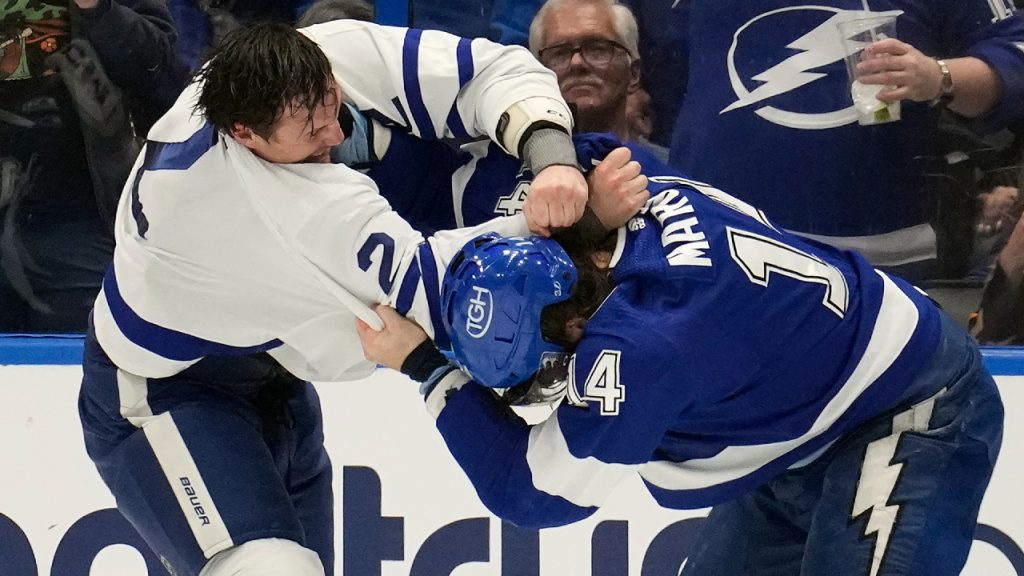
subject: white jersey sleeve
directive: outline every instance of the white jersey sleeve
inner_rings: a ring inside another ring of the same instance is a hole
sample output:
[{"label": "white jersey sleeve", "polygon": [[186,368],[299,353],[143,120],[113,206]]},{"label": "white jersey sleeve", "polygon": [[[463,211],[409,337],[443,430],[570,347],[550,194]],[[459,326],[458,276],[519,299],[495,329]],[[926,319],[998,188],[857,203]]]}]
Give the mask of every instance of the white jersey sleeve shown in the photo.
[{"label": "white jersey sleeve", "polygon": [[[490,137],[515,155],[520,142],[514,140],[524,134],[511,125],[508,137],[498,132],[511,120],[502,118],[510,109],[525,110],[529,122],[542,121],[561,126],[571,132],[571,115],[561,96],[555,75],[538,63],[526,49],[516,46],[505,46],[482,39],[463,39],[441,31],[400,28],[340,19],[301,30],[319,44],[328,57],[344,97],[372,116],[380,116],[422,138],[467,137]],[[514,115],[510,123],[515,124],[520,115]]]}]

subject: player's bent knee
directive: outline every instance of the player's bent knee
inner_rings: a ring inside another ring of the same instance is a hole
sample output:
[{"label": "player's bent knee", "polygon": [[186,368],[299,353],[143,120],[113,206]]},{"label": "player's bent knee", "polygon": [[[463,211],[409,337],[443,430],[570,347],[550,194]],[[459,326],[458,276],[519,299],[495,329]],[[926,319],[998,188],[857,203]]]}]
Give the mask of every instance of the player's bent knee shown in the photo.
[{"label": "player's bent knee", "polygon": [[325,576],[325,571],[317,553],[291,540],[279,539],[259,539],[233,547],[218,553],[210,560],[198,576]]}]

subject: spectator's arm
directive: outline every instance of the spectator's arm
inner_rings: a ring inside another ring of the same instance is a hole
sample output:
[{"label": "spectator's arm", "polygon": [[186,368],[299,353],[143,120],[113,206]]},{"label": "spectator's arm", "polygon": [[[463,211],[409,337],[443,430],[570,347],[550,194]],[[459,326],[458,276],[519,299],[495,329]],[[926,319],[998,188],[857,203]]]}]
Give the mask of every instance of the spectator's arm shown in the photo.
[{"label": "spectator's arm", "polygon": [[970,57],[945,60],[954,81],[954,98],[949,105],[949,109],[963,116],[970,118],[975,118],[992,110],[1002,99],[1002,85],[994,69],[979,58]]},{"label": "spectator's arm", "polygon": [[[939,62],[909,44],[890,38],[869,45],[864,51],[866,56],[857,66],[861,82],[886,86],[878,95],[879,100],[891,102],[905,99],[920,102],[928,102],[938,97],[942,89],[943,75]],[[1002,87],[995,70],[985,62],[975,57],[964,57],[945,60],[953,82],[953,99],[948,108],[961,115],[970,118],[978,117],[992,109],[1001,99]]]},{"label": "spectator's arm", "polygon": [[1018,344],[1024,336],[1024,308],[1021,292],[1021,285],[1024,278],[1024,219],[1020,219],[1017,223],[1008,240],[1007,244],[1000,253],[993,276],[986,285],[978,312],[973,317],[971,323],[971,332],[981,344]]},{"label": "spectator's arm", "polygon": [[185,79],[185,70],[177,61],[174,53],[175,29],[169,12],[164,2],[152,0],[76,0],[74,9],[79,13],[82,33],[95,48],[108,75],[115,84],[143,103],[145,114],[155,119],[169,107],[182,89]]},{"label": "spectator's arm", "polygon": [[[954,87],[955,98],[951,109],[965,115],[977,118],[978,129],[996,130],[1024,117],[1024,45],[1024,17],[1018,12],[996,16],[993,12],[996,5],[1006,9],[1002,2],[993,3],[986,0],[951,0],[942,7],[952,19],[956,44],[945,53],[934,55],[938,57],[947,56]],[[983,66],[988,68],[993,76],[988,76]]]}]

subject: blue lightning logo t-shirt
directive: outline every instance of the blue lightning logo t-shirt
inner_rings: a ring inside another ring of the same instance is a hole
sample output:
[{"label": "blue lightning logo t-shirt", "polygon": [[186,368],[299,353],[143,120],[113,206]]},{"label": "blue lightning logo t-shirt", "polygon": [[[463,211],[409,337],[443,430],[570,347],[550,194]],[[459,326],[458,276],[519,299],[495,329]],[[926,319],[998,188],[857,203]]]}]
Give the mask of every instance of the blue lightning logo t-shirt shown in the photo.
[{"label": "blue lightning logo t-shirt", "polygon": [[[934,211],[935,192],[940,182],[928,176],[941,161],[936,155],[938,110],[922,102],[903,101],[900,121],[860,127],[850,93],[840,24],[866,16],[861,0],[832,0],[816,3],[779,0],[751,1],[692,2],[688,9],[690,91],[685,96],[672,141],[670,164],[684,173],[712,183],[767,211],[780,226],[795,232],[825,237],[830,244],[861,250],[874,264],[892,266],[936,257],[935,236],[927,224]],[[881,0],[871,3],[871,16],[896,15],[896,37],[925,54],[936,58],[968,56],[982,60],[996,72],[1003,86],[1003,98],[979,123],[997,128],[1024,113],[1024,53],[1018,48],[1024,40],[1024,22],[1008,0]]]}]

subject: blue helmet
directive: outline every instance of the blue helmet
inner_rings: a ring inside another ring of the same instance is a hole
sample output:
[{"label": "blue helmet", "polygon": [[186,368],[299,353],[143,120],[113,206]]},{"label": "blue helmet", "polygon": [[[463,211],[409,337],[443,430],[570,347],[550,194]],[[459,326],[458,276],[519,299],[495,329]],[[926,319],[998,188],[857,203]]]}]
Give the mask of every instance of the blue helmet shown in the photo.
[{"label": "blue helmet", "polygon": [[451,340],[454,357],[479,383],[496,388],[509,388],[530,378],[541,366],[541,357],[548,352],[562,352],[562,347],[544,340],[541,334],[541,312],[547,306],[568,299],[577,279],[576,268],[565,250],[555,241],[539,237],[503,237],[492,234],[484,234],[468,242],[455,256],[446,270],[441,289],[441,307],[444,327]]}]

